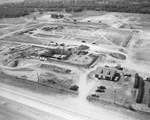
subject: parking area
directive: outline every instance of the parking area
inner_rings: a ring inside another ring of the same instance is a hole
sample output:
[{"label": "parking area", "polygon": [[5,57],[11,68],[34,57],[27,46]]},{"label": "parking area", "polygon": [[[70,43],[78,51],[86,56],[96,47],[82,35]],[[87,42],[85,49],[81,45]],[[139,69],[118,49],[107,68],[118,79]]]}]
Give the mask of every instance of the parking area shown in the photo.
[{"label": "parking area", "polygon": [[[95,77],[96,82],[89,94],[87,98],[90,99],[95,99],[107,102],[112,103],[123,106],[131,106],[135,101],[135,97],[136,97],[135,93],[135,89],[133,88],[134,80],[134,75],[131,75],[122,71],[120,71],[115,68],[110,68],[100,67],[102,68],[97,68],[93,76]],[[107,73],[102,74],[102,71]],[[109,75],[105,74],[108,73]]]}]

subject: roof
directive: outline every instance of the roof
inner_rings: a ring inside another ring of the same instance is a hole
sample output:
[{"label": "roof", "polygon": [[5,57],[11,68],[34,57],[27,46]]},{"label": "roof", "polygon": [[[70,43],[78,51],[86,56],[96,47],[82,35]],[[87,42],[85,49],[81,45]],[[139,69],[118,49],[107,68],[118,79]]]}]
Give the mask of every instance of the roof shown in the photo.
[{"label": "roof", "polygon": [[117,71],[113,68],[105,67],[98,67],[96,71],[97,73],[97,74],[106,76],[111,77],[113,77],[116,72]]}]

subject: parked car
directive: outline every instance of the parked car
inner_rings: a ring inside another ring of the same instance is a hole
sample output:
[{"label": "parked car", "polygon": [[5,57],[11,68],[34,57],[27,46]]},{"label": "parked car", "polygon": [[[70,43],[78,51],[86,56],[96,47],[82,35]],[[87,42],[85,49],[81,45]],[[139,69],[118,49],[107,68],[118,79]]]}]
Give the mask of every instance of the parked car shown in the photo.
[{"label": "parked car", "polygon": [[115,83],[116,82],[120,79],[117,75],[115,78],[114,78]]},{"label": "parked car", "polygon": [[100,86],[96,88],[100,89],[106,89],[106,87],[104,86]]},{"label": "parked car", "polygon": [[92,97],[96,97],[98,98],[100,97],[96,94],[91,94]]},{"label": "parked car", "polygon": [[100,92],[104,93],[105,91],[105,89],[97,89],[96,92]]},{"label": "parked car", "polygon": [[124,76],[132,77],[131,76],[131,74],[129,73],[125,73]]},{"label": "parked car", "polygon": [[79,87],[76,85],[74,85],[70,87],[70,90],[78,91]]}]

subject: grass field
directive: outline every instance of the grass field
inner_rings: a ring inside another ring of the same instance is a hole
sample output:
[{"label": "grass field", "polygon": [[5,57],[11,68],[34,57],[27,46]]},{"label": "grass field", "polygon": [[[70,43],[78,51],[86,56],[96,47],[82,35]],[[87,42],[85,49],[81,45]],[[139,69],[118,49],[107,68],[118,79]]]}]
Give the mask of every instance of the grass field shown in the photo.
[{"label": "grass field", "polygon": [[132,58],[136,58],[134,59],[141,61],[150,62],[150,51],[146,49],[135,53],[134,57]]}]

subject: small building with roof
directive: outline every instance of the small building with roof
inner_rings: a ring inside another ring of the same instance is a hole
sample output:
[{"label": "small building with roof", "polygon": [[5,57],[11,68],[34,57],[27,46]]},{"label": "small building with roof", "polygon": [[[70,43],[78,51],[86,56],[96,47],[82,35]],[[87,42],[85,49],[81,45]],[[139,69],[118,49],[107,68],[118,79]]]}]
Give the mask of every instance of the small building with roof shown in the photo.
[{"label": "small building with roof", "polygon": [[117,72],[114,68],[104,67],[98,67],[96,71],[95,76],[96,77],[99,79],[101,79],[113,81],[116,76]]}]

